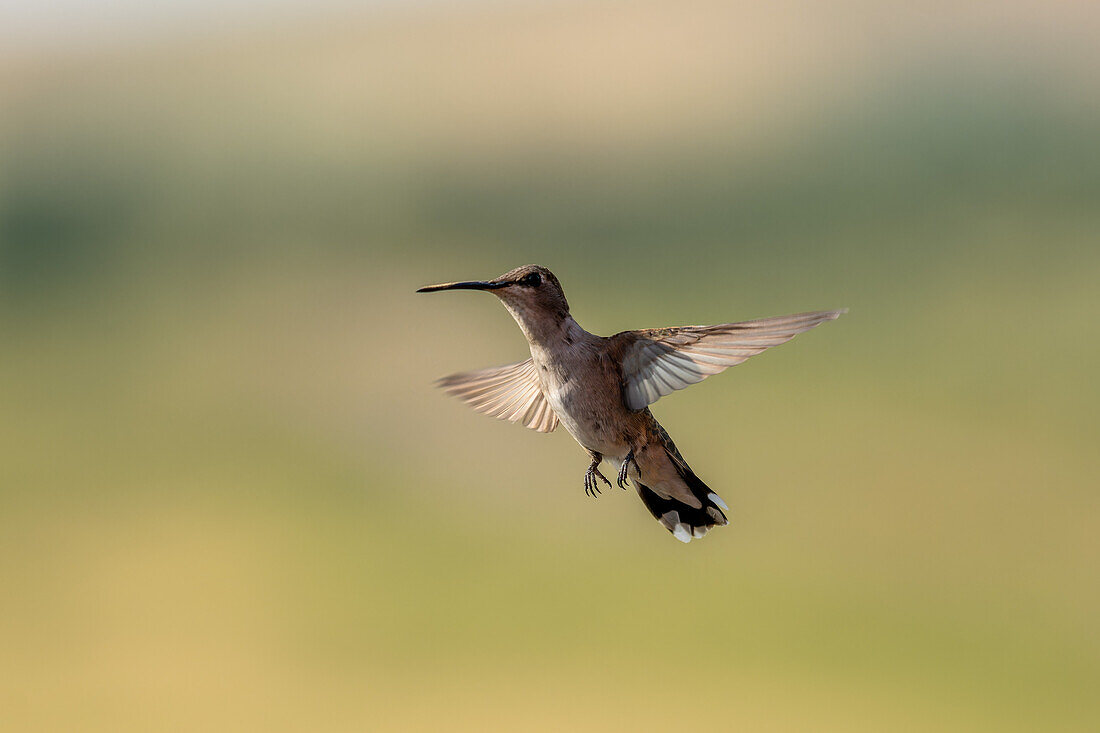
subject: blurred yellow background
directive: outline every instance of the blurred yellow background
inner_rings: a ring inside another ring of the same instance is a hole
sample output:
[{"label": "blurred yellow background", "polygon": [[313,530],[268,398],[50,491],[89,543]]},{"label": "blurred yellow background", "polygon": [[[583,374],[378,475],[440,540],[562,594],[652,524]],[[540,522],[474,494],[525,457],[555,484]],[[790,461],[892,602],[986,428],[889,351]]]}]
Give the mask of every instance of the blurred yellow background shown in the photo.
[{"label": "blurred yellow background", "polygon": [[[232,12],[179,0],[178,13],[83,24],[75,10],[63,32],[7,3],[0,79],[0,729],[15,731],[358,731],[395,730],[1094,731],[1100,728],[1100,94],[1100,12],[1092,3],[1008,3],[392,2],[359,7],[234,2]],[[731,504],[731,525],[685,547],[671,539],[630,491],[584,496],[585,455],[563,430],[548,437],[479,416],[431,387],[436,376],[523,359],[526,347],[516,325],[487,294],[414,295],[427,282],[490,277],[532,261],[559,275],[579,323],[596,333],[849,307],[851,314],[654,406],[694,469]]]}]

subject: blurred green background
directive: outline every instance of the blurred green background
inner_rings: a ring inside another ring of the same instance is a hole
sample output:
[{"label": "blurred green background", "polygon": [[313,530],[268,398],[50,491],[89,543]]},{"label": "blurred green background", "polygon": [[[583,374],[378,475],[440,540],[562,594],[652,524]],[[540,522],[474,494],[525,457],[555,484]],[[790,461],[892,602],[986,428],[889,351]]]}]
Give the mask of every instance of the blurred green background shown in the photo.
[{"label": "blurred green background", "polygon": [[[35,32],[8,3],[7,42],[0,49],[0,728],[15,731],[657,730],[681,726],[756,731],[1093,731],[1100,728],[1100,134],[1100,11],[1086,3],[950,3],[424,2],[358,8],[235,3],[232,15],[201,4],[165,19],[153,12],[112,32],[109,14],[84,35],[78,13],[63,35]],[[562,430],[548,437],[480,416],[431,388],[435,376],[522,359],[523,336],[491,296],[413,294],[427,282],[489,277],[534,261],[560,276],[579,322],[593,332],[726,321],[846,306],[850,315],[654,406],[695,470],[731,504],[731,526],[684,547],[658,527],[631,491],[584,497],[585,455]]]}]

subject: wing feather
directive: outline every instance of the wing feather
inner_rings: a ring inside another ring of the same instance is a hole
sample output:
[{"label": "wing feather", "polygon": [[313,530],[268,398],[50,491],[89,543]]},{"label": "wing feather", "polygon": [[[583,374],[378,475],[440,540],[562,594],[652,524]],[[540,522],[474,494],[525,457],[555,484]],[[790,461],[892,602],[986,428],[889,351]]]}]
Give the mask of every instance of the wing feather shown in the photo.
[{"label": "wing feather", "polygon": [[518,423],[540,432],[552,432],[559,421],[545,397],[533,361],[529,358],[516,364],[451,375],[441,378],[437,383],[445,392],[462,400],[476,411],[496,418]]},{"label": "wing feather", "polygon": [[663,396],[738,364],[771,347],[787,342],[796,335],[844,314],[845,310],[811,312],[736,323],[624,332],[611,337],[619,352],[622,364],[623,398],[629,409],[639,410]]}]

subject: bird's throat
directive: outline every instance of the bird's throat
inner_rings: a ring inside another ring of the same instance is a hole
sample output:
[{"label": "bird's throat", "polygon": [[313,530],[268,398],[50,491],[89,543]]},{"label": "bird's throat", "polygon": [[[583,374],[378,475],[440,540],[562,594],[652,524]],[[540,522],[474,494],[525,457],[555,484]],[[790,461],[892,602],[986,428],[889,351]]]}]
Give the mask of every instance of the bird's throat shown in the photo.
[{"label": "bird's throat", "polygon": [[572,318],[568,312],[552,313],[542,310],[528,309],[521,304],[503,303],[519,326],[530,344],[547,349],[566,347],[590,335]]}]

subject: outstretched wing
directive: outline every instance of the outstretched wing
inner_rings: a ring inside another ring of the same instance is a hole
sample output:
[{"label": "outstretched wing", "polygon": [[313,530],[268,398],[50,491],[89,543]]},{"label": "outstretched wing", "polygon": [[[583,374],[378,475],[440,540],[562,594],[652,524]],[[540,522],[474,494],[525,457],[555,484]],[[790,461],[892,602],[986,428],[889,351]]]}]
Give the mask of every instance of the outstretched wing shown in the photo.
[{"label": "outstretched wing", "polygon": [[665,395],[698,382],[731,366],[738,364],[770,347],[784,343],[796,335],[845,313],[845,309],[806,313],[738,323],[621,332],[610,338],[622,362],[623,393],[624,403],[632,410],[640,410]]},{"label": "outstretched wing", "polygon": [[529,428],[546,433],[553,431],[559,422],[544,394],[531,358],[515,364],[442,377],[437,384],[449,394],[458,397],[477,411],[497,418],[520,423]]}]

